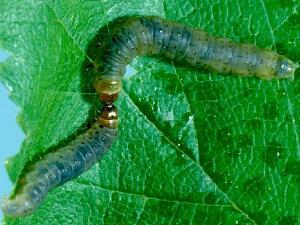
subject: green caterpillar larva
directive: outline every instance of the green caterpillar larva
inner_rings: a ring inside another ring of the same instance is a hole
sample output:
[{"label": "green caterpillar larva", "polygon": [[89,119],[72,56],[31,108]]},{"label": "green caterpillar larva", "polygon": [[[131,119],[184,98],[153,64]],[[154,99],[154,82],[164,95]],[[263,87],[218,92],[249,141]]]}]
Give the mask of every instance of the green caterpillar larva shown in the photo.
[{"label": "green caterpillar larva", "polygon": [[43,160],[37,162],[33,165],[34,169],[28,173],[22,178],[25,183],[20,192],[15,195],[12,199],[5,199],[1,204],[1,208],[5,215],[12,217],[18,217],[30,214],[35,211],[46,197],[49,191],[58,186],[63,184],[68,181],[74,179],[87,170],[98,161],[109,148],[117,136],[117,124],[116,109],[111,106],[104,107],[101,115],[96,123],[85,133],[81,135],[75,140],[68,145],[54,152],[45,155]]},{"label": "green caterpillar larva", "polygon": [[[156,17],[136,17],[128,19],[120,26],[116,28],[107,47],[104,52],[102,59],[102,66],[98,74],[99,80],[108,83],[112,81],[116,82],[122,79],[126,66],[132,59],[138,55],[154,55],[186,63],[194,68],[204,67],[220,73],[231,73],[243,76],[256,76],[267,81],[273,78],[281,79],[282,78],[293,80],[295,70],[298,66],[288,58],[273,51],[259,48],[251,44],[243,44],[235,43],[229,39],[213,37],[203,31],[193,29],[184,25]],[[113,85],[112,90],[107,89],[106,92],[117,92],[119,85]],[[104,89],[99,86],[101,82],[97,82],[96,87],[99,91]]]}]

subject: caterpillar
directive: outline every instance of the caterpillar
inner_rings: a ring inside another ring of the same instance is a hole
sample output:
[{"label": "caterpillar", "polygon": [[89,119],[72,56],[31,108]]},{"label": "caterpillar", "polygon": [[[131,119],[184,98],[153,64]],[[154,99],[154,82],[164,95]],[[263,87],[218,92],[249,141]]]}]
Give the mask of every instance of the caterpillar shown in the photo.
[{"label": "caterpillar", "polygon": [[6,215],[13,217],[28,215],[35,211],[46,197],[47,193],[56,187],[75,178],[88,169],[99,160],[116,138],[118,121],[117,110],[114,105],[122,86],[121,81],[126,69],[126,65],[139,55],[152,55],[182,62],[196,68],[204,67],[220,73],[231,73],[243,76],[256,76],[265,80],[286,78],[292,80],[298,65],[286,57],[270,50],[257,48],[256,45],[235,43],[229,39],[214,37],[203,31],[193,29],[184,25],[156,17],[135,17],[127,19],[115,29],[105,48],[100,59],[101,66],[99,68],[95,63],[96,73],[94,87],[99,95],[99,99],[104,105],[98,120],[86,133],[81,135],[67,146],[56,151],[45,155],[43,160],[36,163],[33,170],[25,176],[26,183],[23,187],[21,192],[16,194],[12,199],[7,199],[2,203],[1,208]]},{"label": "caterpillar", "polygon": [[[203,31],[199,30],[195,30],[182,24],[173,22],[157,17],[133,17],[124,21],[122,25],[116,28],[100,60],[102,62],[101,66],[98,70],[99,85],[115,82],[116,89],[121,85],[116,85],[125,73],[126,65],[130,62],[138,55],[153,55],[185,63],[193,67],[198,68],[204,67],[217,72],[226,74],[230,73],[242,76],[256,76],[267,81],[273,78],[279,79],[284,78],[294,80],[294,73],[298,65],[286,57],[270,50],[259,48],[251,44],[243,44],[235,43],[229,39],[214,37]],[[99,90],[103,89],[99,86]]]},{"label": "caterpillar", "polygon": [[25,184],[22,188],[21,192],[16,195],[13,199],[5,199],[1,205],[2,210],[7,216],[14,217],[24,216],[30,214],[36,210],[51,190],[56,187],[64,183],[77,177],[96,163],[109,148],[117,136],[117,110],[111,105],[106,105],[102,110],[102,112],[96,123],[93,124],[89,130],[67,145],[67,146],[45,155],[43,160],[39,161],[33,165],[34,169],[27,174],[22,180],[25,180]]}]

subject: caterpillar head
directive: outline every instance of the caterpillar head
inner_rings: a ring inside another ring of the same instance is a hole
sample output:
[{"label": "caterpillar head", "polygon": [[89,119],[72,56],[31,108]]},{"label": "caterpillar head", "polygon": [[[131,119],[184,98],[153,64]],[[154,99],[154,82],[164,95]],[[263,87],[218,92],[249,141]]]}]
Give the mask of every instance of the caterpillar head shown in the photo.
[{"label": "caterpillar head", "polygon": [[286,57],[281,55],[278,58],[278,59],[275,70],[275,77],[279,79],[283,79],[283,78],[291,80],[294,80],[294,75],[295,71],[299,66]]}]

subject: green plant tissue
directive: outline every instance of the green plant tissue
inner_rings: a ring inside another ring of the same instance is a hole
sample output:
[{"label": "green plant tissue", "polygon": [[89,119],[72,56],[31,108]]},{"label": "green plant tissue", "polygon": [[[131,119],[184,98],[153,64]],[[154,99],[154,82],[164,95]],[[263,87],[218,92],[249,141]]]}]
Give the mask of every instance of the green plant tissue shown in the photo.
[{"label": "green plant tissue", "polygon": [[[129,65],[134,69],[133,75],[123,78],[123,89],[117,102],[120,120],[120,128],[118,140],[100,162],[78,178],[50,192],[46,200],[36,212],[29,216],[17,219],[4,218],[4,224],[33,225],[138,224],[274,224],[285,225],[300,224],[300,80],[297,75],[294,82],[283,80],[262,81],[256,78],[245,78],[208,72],[178,65],[157,58],[139,57]],[[19,153],[10,159],[7,168],[12,181],[16,182],[26,165],[54,146],[84,130],[84,124],[100,110],[96,95],[86,80],[84,62],[92,59],[87,50],[91,42],[101,29],[119,17],[135,15],[156,15],[207,31],[212,35],[230,38],[238,42],[251,43],[264,48],[270,48],[296,61],[300,59],[300,3],[296,0],[230,0],[226,1],[210,0],[147,0],[143,1],[113,0],[86,1],[80,0],[44,1],[40,0],[2,0],[0,4],[0,47],[12,56],[0,65],[0,80],[11,89],[12,100],[22,108],[18,121],[26,136]]]}]

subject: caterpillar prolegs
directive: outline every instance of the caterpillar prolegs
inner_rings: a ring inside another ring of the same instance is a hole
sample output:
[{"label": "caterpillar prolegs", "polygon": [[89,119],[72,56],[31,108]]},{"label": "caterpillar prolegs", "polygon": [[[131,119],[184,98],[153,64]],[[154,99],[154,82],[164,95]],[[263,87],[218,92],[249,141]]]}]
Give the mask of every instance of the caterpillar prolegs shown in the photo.
[{"label": "caterpillar prolegs", "polygon": [[97,69],[97,74],[94,84],[95,89],[99,94],[99,98],[104,106],[97,122],[86,133],[81,135],[67,146],[44,156],[44,159],[36,163],[33,170],[25,176],[26,183],[23,187],[21,192],[17,194],[11,199],[4,201],[1,206],[3,211],[6,215],[14,217],[22,216],[32,213],[39,206],[50,190],[70,180],[75,178],[88,169],[99,160],[116,138],[118,120],[117,111],[113,104],[116,99],[121,88],[121,80],[127,64],[139,55],[153,55],[173,60],[184,62],[193,67],[198,68],[204,67],[220,73],[231,73],[243,76],[256,76],[264,80],[287,78],[293,80],[295,71],[298,66],[286,57],[266,49],[262,49],[250,44],[238,44],[229,39],[213,37],[203,31],[195,30],[184,25],[156,17],[134,17],[126,20],[116,28],[106,46],[100,59],[101,67]]}]

